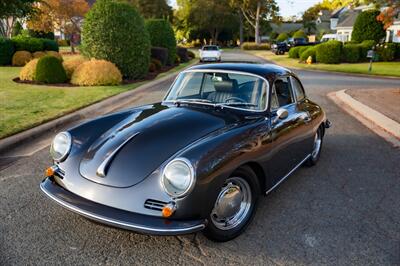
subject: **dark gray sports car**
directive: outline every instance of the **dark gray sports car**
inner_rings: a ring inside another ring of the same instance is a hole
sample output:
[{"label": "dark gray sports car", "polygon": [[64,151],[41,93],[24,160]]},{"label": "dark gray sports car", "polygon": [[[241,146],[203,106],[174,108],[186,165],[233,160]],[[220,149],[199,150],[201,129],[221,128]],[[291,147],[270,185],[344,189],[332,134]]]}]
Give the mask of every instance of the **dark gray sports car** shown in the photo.
[{"label": "dark gray sports car", "polygon": [[51,153],[55,164],[46,170],[46,177],[40,186],[44,193],[65,208],[99,222],[143,233],[166,235],[186,234],[204,229],[205,235],[215,241],[226,241],[238,236],[246,227],[254,216],[258,197],[273,190],[296,169],[303,164],[314,165],[319,159],[325,130],[330,124],[320,106],[308,99],[300,81],[291,71],[274,65],[244,64],[214,64],[195,66],[180,73],[162,102],[131,109],[98,118],[56,135],[51,146]]}]

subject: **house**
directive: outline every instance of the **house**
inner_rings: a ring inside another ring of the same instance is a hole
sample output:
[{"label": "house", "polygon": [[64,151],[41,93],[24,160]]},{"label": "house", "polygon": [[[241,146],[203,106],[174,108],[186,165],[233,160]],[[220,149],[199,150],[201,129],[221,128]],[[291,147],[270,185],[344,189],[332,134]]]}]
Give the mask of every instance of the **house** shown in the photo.
[{"label": "house", "polygon": [[389,42],[400,43],[400,11],[399,11],[393,23],[386,31],[386,40],[384,41]]},{"label": "house", "polygon": [[343,7],[335,10],[331,13],[330,22],[330,29],[334,31],[335,31],[340,18],[342,17],[342,15],[348,11],[348,9],[347,7]]},{"label": "house", "polygon": [[354,24],[358,15],[360,12],[360,10],[348,10],[347,12],[343,13],[340,17],[336,26],[336,30],[337,38],[340,41],[344,42],[351,41],[351,37],[353,29]]}]

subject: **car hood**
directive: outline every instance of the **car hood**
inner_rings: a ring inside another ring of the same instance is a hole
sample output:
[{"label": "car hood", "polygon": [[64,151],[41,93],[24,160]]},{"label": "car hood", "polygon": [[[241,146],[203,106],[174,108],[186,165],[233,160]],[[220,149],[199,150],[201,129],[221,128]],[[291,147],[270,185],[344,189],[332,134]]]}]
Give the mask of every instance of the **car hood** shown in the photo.
[{"label": "car hood", "polygon": [[215,110],[208,110],[200,108],[178,107],[159,104],[154,104],[130,114],[124,119],[112,127],[94,141],[84,153],[80,162],[80,172],[83,177],[98,183],[115,187],[127,187],[135,185],[143,180],[174,154],[196,140],[214,131],[222,128],[235,121],[221,115],[217,115]]}]

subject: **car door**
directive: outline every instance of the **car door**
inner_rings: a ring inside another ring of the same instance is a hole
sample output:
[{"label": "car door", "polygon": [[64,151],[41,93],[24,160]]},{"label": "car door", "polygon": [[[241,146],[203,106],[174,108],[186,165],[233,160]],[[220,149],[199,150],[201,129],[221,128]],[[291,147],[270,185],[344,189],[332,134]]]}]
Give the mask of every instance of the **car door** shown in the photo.
[{"label": "car door", "polygon": [[[283,178],[305,158],[304,151],[302,147],[305,127],[305,122],[303,118],[305,114],[297,108],[296,96],[293,91],[290,76],[281,76],[275,80],[272,88],[271,99],[271,107],[270,105],[271,117],[271,154],[268,168],[275,185],[277,183]],[[279,109],[283,109],[287,111],[288,114],[286,118],[280,119],[277,114]]]}]

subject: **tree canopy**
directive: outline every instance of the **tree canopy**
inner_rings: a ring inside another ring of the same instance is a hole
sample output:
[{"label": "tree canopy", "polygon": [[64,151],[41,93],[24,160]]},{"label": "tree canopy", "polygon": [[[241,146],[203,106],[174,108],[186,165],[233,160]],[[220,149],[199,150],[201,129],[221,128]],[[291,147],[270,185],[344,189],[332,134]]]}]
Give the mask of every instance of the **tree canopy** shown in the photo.
[{"label": "tree canopy", "polygon": [[21,19],[28,18],[35,13],[36,9],[34,5],[38,0],[0,0],[0,35],[10,37],[15,23],[16,23],[17,19]]},{"label": "tree canopy", "polygon": [[171,21],[172,21],[172,18],[173,14],[171,6],[169,6],[166,0],[122,0],[120,1],[126,2],[133,5],[145,19],[160,18],[167,19]]},{"label": "tree canopy", "polygon": [[358,15],[353,27],[352,36],[352,40],[357,42],[361,42],[365,40],[373,40],[378,42],[387,35],[386,34],[383,23],[377,20],[377,16],[381,13],[377,10],[368,10],[363,12]]}]

